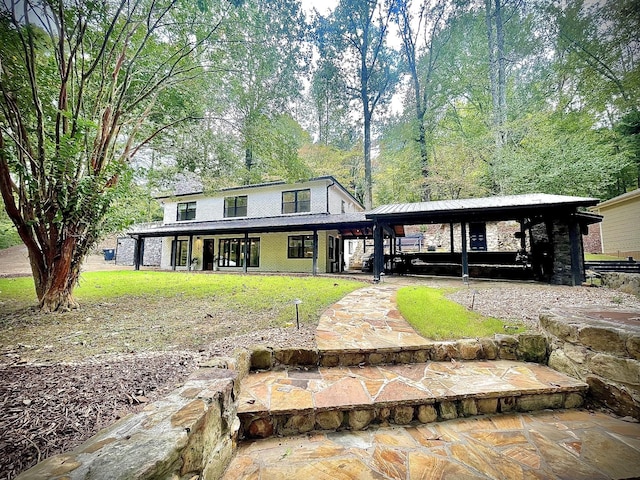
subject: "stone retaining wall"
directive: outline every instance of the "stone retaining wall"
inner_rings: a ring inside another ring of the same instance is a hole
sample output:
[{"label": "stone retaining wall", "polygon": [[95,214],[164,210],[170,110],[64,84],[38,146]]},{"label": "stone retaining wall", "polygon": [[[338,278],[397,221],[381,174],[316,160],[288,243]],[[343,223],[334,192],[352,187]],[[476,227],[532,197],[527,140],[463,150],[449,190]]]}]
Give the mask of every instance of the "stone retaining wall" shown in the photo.
[{"label": "stone retaining wall", "polygon": [[342,366],[419,363],[431,361],[470,360],[517,360],[547,364],[549,349],[545,335],[528,333],[516,335],[497,334],[492,338],[468,339],[434,342],[427,347],[418,347],[410,349],[404,346],[402,350],[378,349],[374,351],[341,350],[336,352],[307,349],[274,349],[263,346],[254,347],[251,356],[251,369],[256,370],[265,370],[292,365],[329,367]]},{"label": "stone retaining wall", "polygon": [[[576,310],[555,310],[545,312],[540,315],[541,326],[545,329],[549,336],[551,351],[548,364],[551,368],[586,382],[590,388],[590,396],[622,416],[632,416],[640,421],[640,326],[634,325],[632,320],[628,324],[594,318],[592,312]],[[640,312],[628,312],[630,317],[640,317]],[[621,318],[624,312],[618,312]]]},{"label": "stone retaining wall", "polygon": [[602,281],[602,285],[614,289],[640,297],[640,274],[632,273],[604,272],[601,277]]},{"label": "stone retaining wall", "polygon": [[50,457],[18,476],[16,480],[50,479],[55,480],[126,480],[160,479],[183,480],[197,478],[203,480],[217,480],[225,470],[235,451],[240,424],[237,415],[237,398],[241,379],[249,370],[249,356],[247,352],[238,352],[234,359],[217,359],[209,366],[222,368],[200,368],[179,388],[166,397],[146,406],[142,412],[129,415],[103,430],[72,451]]}]

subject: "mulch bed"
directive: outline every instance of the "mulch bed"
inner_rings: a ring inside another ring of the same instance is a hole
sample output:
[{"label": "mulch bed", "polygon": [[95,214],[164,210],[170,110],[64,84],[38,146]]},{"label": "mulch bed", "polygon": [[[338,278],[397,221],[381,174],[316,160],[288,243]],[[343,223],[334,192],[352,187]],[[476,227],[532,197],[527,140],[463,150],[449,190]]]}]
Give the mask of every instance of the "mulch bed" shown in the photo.
[{"label": "mulch bed", "polygon": [[197,366],[197,355],[187,352],[133,355],[122,358],[91,360],[78,364],[34,365],[0,365],[0,480],[9,480],[46,457],[73,448],[116,420],[130,413],[138,411],[147,403],[163,397],[183,381]]}]

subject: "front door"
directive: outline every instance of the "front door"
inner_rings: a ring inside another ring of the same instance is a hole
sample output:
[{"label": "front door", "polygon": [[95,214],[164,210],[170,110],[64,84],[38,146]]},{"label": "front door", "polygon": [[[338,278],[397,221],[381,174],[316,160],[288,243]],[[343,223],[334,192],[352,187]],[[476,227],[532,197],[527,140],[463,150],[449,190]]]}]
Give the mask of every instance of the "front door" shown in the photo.
[{"label": "front door", "polygon": [[473,251],[487,251],[486,228],[486,223],[470,223],[469,226],[470,248]]},{"label": "front door", "polygon": [[203,270],[214,270],[214,258],[215,260],[214,251],[214,239],[205,239],[203,245]]}]

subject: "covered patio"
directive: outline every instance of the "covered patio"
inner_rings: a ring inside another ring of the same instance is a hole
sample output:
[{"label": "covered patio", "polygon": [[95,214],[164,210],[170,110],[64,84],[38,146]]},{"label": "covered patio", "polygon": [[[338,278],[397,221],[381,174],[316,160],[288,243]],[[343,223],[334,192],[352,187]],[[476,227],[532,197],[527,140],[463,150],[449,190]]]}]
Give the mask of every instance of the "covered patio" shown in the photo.
[{"label": "covered patio", "polygon": [[[585,278],[582,238],[589,224],[601,221],[601,216],[583,212],[585,208],[598,204],[599,199],[545,194],[526,194],[509,196],[384,205],[366,213],[366,218],[373,221],[374,243],[374,280],[379,282],[382,272],[462,275],[463,280],[475,276],[494,277],[507,274],[514,278],[526,279],[531,278],[556,284],[580,285]],[[429,252],[409,253],[397,251],[395,238],[401,235],[406,225],[423,225],[428,224],[448,224],[451,238],[449,252]],[[513,234],[519,241],[519,248],[515,251],[492,252],[487,250],[481,231],[468,232],[470,225],[479,225],[502,221],[516,221],[520,226]],[[454,225],[459,225],[460,251],[454,249]],[[385,237],[391,239],[385,252]]]}]

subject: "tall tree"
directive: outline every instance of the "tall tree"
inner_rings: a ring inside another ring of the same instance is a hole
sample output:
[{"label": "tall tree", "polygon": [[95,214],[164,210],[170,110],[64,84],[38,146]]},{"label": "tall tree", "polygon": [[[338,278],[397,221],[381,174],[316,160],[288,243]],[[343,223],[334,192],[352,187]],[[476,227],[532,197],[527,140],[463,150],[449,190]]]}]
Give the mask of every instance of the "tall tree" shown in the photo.
[{"label": "tall tree", "polygon": [[[299,170],[301,166],[295,149],[288,149],[286,145],[293,140],[281,128],[282,115],[294,116],[293,106],[301,91],[301,79],[308,63],[304,40],[307,34],[307,24],[298,0],[277,0],[266,2],[259,0],[245,0],[241,8],[237,9],[227,31],[227,53],[218,66],[224,68],[225,72],[218,83],[213,84],[210,94],[212,101],[211,110],[221,121],[218,130],[234,137],[239,145],[244,161],[242,180],[246,183],[261,181],[263,176],[272,173],[283,173],[283,166],[288,165]],[[296,178],[296,172],[292,172],[291,178]]]},{"label": "tall tree", "polygon": [[122,0],[102,2],[87,2],[80,0],[9,0],[0,6],[0,189],[6,209],[27,248],[40,308],[50,311],[77,307],[73,293],[84,258],[101,236],[109,207],[122,192],[130,160],[144,144],[181,118],[174,115],[148,131],[145,124],[152,114],[162,110],[162,96],[171,89],[186,88],[201,72],[203,57],[232,4],[201,1],[196,4],[177,0]]},{"label": "tall tree", "polygon": [[321,54],[337,68],[351,97],[360,103],[363,127],[365,182],[364,203],[366,208],[372,208],[372,165],[371,158],[372,136],[371,130],[374,113],[390,100],[397,77],[397,57],[387,43],[390,22],[394,4],[387,0],[341,0],[336,8],[328,18],[321,18],[318,30],[318,44]]},{"label": "tall tree", "polygon": [[399,30],[406,67],[410,76],[415,106],[415,114],[417,133],[415,140],[418,144],[422,177],[421,188],[421,201],[429,201],[431,197],[429,157],[427,139],[426,114],[433,105],[432,95],[437,87],[433,81],[435,72],[441,60],[442,47],[448,40],[451,31],[444,28],[452,7],[447,0],[420,0],[416,15],[414,5],[411,0],[396,0],[394,11]]}]

